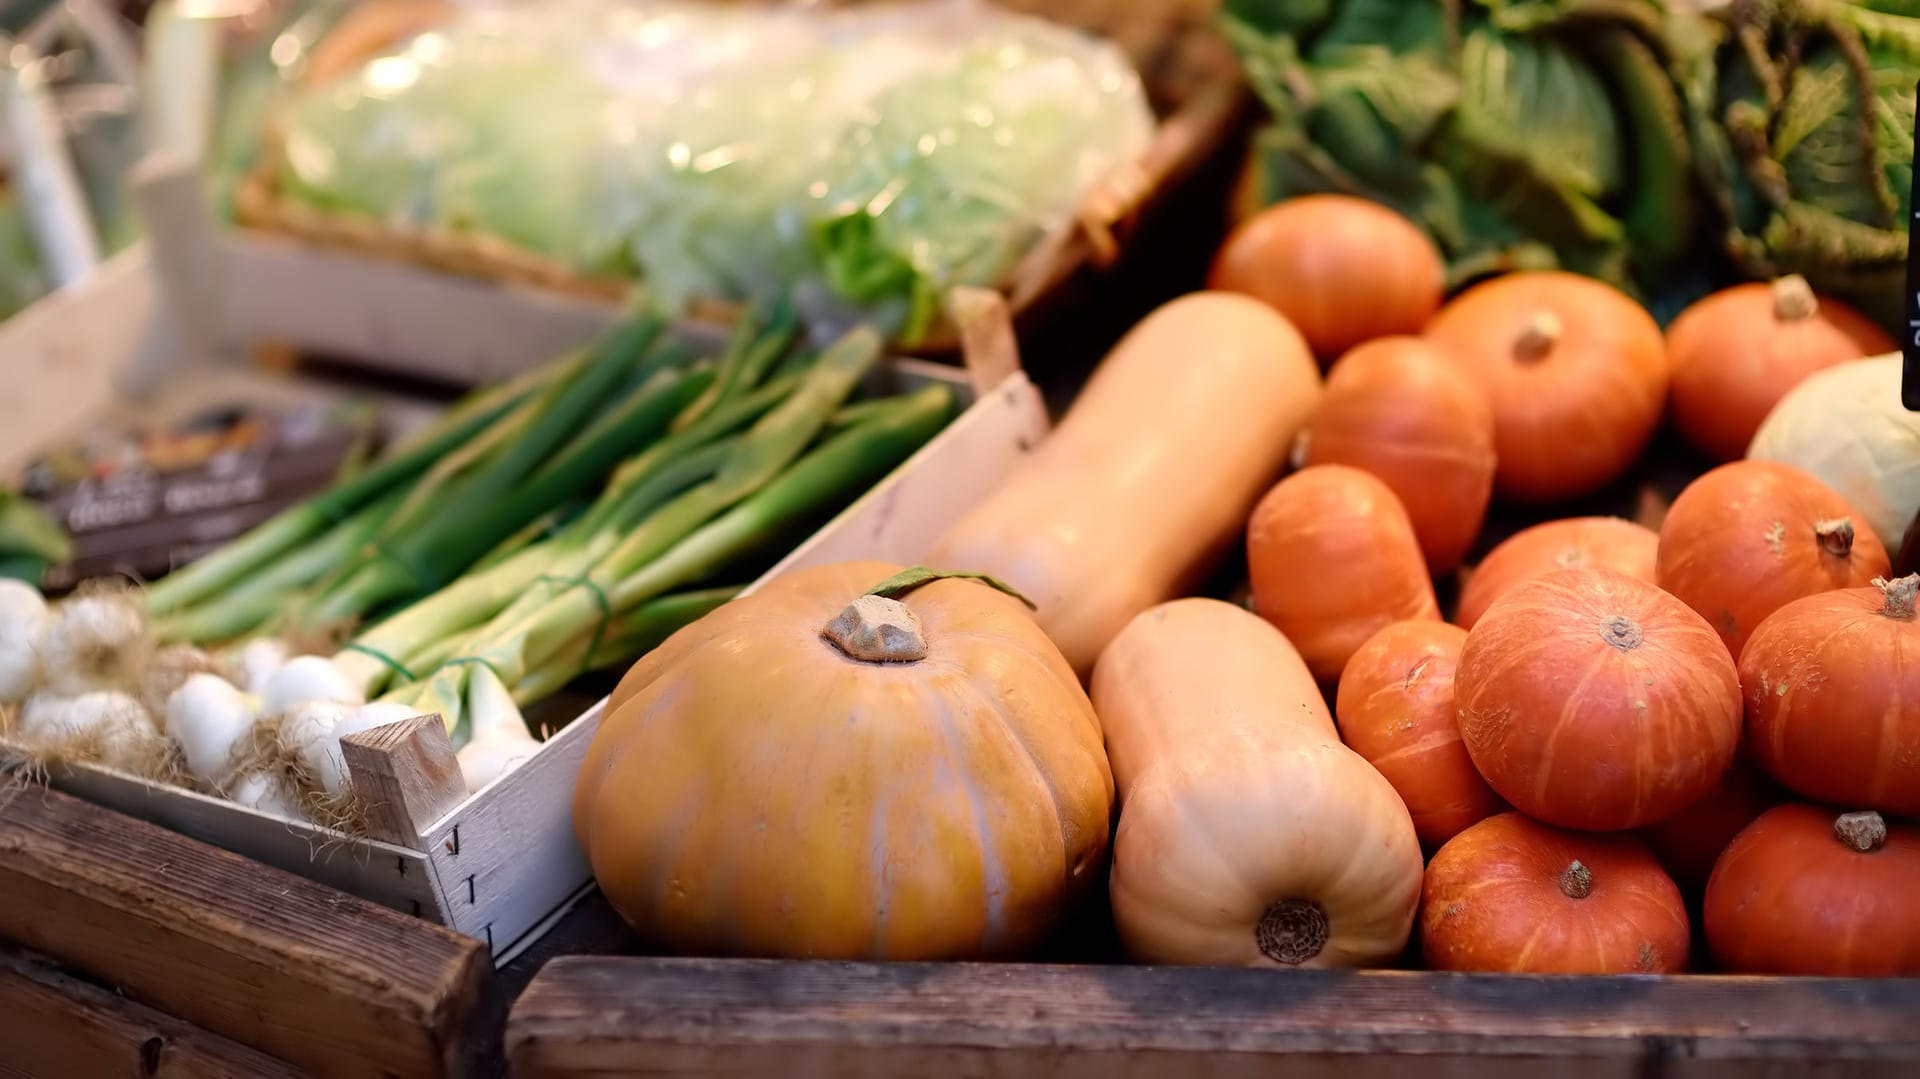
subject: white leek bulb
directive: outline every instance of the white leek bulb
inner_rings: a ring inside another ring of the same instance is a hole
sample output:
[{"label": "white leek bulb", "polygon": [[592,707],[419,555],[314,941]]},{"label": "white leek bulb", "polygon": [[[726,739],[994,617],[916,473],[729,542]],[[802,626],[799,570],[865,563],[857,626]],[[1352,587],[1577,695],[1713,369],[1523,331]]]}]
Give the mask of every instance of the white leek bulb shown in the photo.
[{"label": "white leek bulb", "polygon": [[259,638],[249,642],[241,651],[237,659],[242,681],[242,688],[252,694],[259,695],[263,693],[268,682],[289,660],[289,651],[285,644],[274,638]]},{"label": "white leek bulb", "polygon": [[96,689],[135,689],[153,649],[142,610],[127,593],[110,592],[73,597],[51,608],[51,620],[42,639],[40,662],[45,686],[61,695],[74,696]]},{"label": "white leek bulb", "polygon": [[308,744],[302,759],[329,795],[343,794],[351,784],[340,743],[347,736],[410,718],[417,714],[415,709],[395,702],[375,701],[362,706],[340,720],[333,728],[329,737]]},{"label": "white leek bulb", "polygon": [[215,674],[194,674],[168,698],[165,715],[166,733],[180,747],[189,772],[197,778],[210,783],[218,781],[234,763],[234,755],[254,727],[258,716],[256,703],[230,683]]},{"label": "white leek bulb", "polygon": [[533,737],[509,692],[488,666],[475,665],[468,687],[468,714],[472,739],[456,755],[470,794],[479,791],[538,752],[542,744]]},{"label": "white leek bulb", "polygon": [[300,706],[312,702],[338,702],[356,707],[365,702],[362,696],[326,656],[304,655],[290,660],[271,675],[261,691],[263,714],[285,716],[294,713]]}]

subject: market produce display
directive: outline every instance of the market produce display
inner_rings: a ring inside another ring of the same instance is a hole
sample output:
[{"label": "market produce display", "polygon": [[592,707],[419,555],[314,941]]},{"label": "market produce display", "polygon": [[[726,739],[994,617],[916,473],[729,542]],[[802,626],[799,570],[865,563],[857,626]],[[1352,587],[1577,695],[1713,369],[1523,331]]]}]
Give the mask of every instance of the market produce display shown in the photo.
[{"label": "market produce display", "polygon": [[623,664],[732,597],[745,582],[921,446],[953,415],[953,390],[939,381],[898,396],[852,400],[881,355],[880,336],[862,327],[816,352],[799,337],[791,308],[777,306],[766,320],[745,319],[716,353],[648,314],[627,319],[593,345],[461,400],[428,430],[325,490],[140,592],[89,586],[48,608],[31,589],[14,599],[2,638],[16,650],[1,697],[20,706],[7,737],[35,760],[90,760],[217,794],[285,816],[351,823],[352,804],[340,738],[411,716],[437,712],[453,736],[466,786],[476,792],[540,748],[520,709],[556,693],[581,674]]},{"label": "market produce display", "polygon": [[[639,280],[651,301],[677,309],[695,301],[795,298],[813,326],[842,328],[857,318],[912,342],[937,315],[937,297],[956,285],[996,287],[1041,239],[1066,227],[1089,189],[1143,154],[1155,123],[1139,78],[1113,44],[983,3],[920,2],[809,8],[651,0],[565,0],[561,4],[449,6],[424,34],[349,24],[393,47],[356,42],[327,52],[335,78],[314,74],[332,35],[320,38],[299,82],[266,112],[262,168],[292,206],[401,228],[488,238],[590,280]],[[287,49],[289,70],[306,57]]]}]

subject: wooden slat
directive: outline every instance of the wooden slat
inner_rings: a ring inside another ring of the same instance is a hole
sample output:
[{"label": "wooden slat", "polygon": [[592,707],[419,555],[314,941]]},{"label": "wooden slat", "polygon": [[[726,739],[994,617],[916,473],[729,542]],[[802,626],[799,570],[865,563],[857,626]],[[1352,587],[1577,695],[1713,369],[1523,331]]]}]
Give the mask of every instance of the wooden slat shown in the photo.
[{"label": "wooden slat", "polygon": [[76,971],[115,985],[133,999],[320,1074],[417,1076],[466,1074],[497,1040],[497,1008],[486,949],[476,941],[49,789],[18,791],[0,810],[0,937],[45,954]]},{"label": "wooden slat", "polygon": [[0,948],[0,1076],[59,1079],[99,1076],[139,1076],[160,1079],[276,1079],[300,1075],[294,1067],[56,970],[49,962],[12,949]]},{"label": "wooden slat", "polygon": [[1723,978],[1552,978],[1385,972],[1356,973],[1059,966],[798,963],[571,957],[550,962],[515,1006],[506,1039],[510,1064],[519,1079],[616,1074],[778,1076],[990,1075],[1004,1079],[1146,1079],[1159,1076],[1359,1079],[1680,1077],[1690,1079],[1796,1075],[1886,1077],[1920,1075],[1920,982]]}]

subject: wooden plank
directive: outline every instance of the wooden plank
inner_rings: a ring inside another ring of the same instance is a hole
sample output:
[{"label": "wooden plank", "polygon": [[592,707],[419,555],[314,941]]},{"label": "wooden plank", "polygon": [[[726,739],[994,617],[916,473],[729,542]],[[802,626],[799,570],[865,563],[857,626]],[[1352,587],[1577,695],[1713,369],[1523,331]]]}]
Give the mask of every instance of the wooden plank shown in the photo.
[{"label": "wooden plank", "polygon": [[1515,1077],[1721,1079],[1767,1075],[1888,1077],[1920,1075],[1920,982],[1700,977],[1561,978],[1385,972],[1310,972],[1089,966],[882,964],[566,957],[549,963],[515,1006],[506,1038],[510,1066],[520,1079],[627,1074],[752,1076],[994,1075],[1000,1079],[1097,1079],[1307,1077],[1334,1079],[1500,1079]]},{"label": "wooden plank", "polygon": [[466,1075],[486,1049],[497,1013],[487,951],[475,941],[52,790],[19,791],[0,811],[0,936],[121,988],[131,998],[322,1075]]},{"label": "wooden plank", "polygon": [[13,949],[0,948],[0,1075],[52,1079],[98,1076],[142,1076],[157,1079],[277,1079],[301,1075],[294,1067],[56,970],[50,962]]}]

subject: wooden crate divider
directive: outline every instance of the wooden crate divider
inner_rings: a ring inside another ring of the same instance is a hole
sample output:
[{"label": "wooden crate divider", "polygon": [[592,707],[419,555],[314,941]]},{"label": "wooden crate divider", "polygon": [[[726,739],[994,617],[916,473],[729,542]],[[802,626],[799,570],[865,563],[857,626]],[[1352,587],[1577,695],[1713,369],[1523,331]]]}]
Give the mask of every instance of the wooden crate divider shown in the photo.
[{"label": "wooden crate divider", "polygon": [[1798,1075],[1895,1079],[1920,1075],[1920,982],[1719,977],[1569,977],[999,964],[885,964],[594,957],[550,962],[515,1005],[507,1033],[508,1060],[517,1079],[599,1076],[800,1076],[991,1075],[1004,1079],[1271,1079],[1537,1079],[1714,1079]]},{"label": "wooden crate divider", "polygon": [[487,949],[477,941],[50,789],[17,789],[0,809],[0,938],[50,957],[70,969],[116,986],[132,1000],[319,1075],[465,1076],[497,1052],[500,1008]]}]

